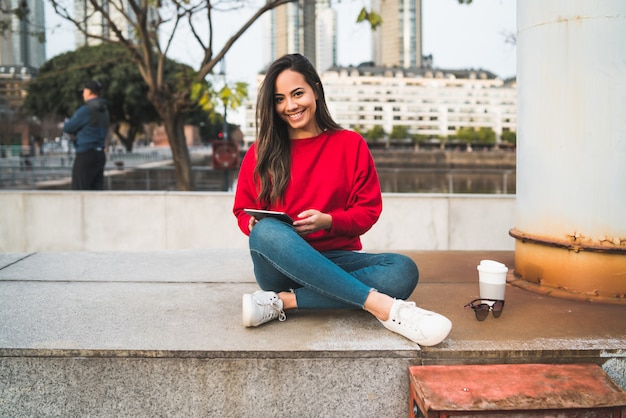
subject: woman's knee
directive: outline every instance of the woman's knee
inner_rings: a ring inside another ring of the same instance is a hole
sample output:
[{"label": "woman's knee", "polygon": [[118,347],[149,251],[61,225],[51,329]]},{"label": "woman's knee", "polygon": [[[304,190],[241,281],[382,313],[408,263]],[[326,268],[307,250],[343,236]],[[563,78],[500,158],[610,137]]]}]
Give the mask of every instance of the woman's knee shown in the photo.
[{"label": "woman's knee", "polygon": [[398,298],[405,299],[409,297],[416,287],[419,280],[419,270],[415,262],[410,257],[400,254],[394,254],[394,263],[395,273],[393,277],[397,277],[397,294],[393,296]]},{"label": "woman's knee", "polygon": [[285,242],[285,234],[289,232],[285,230],[285,226],[283,222],[271,218],[267,218],[255,224],[250,233],[249,240],[249,245],[251,249],[265,249],[270,248]]}]

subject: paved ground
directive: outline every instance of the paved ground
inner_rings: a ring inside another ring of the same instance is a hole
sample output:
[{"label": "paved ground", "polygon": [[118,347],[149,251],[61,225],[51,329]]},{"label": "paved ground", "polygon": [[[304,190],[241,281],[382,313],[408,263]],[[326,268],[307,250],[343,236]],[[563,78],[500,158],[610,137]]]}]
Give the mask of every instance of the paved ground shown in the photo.
[{"label": "paved ground", "polygon": [[[0,262],[0,348],[185,349],[201,350],[286,349],[283,338],[271,339],[284,333],[289,336],[287,349],[366,348],[412,347],[411,343],[384,330],[374,319],[364,312],[289,312],[286,323],[271,323],[253,330],[240,326],[241,294],[256,290],[249,256],[243,250],[185,250],[160,252],[1,254]],[[478,275],[475,266],[484,258],[501,261],[513,269],[514,252],[444,252],[409,252],[421,269],[420,283],[411,298],[420,306],[448,315],[454,325],[448,339],[438,346],[431,348],[432,352],[478,350],[626,350],[626,306],[603,304],[554,298],[507,285],[505,309],[499,320],[490,315],[483,323],[476,320],[472,311],[464,308],[464,304],[478,296]]]},{"label": "paved ground", "polygon": [[406,416],[409,387],[406,370],[415,364],[596,363],[619,385],[626,388],[626,306],[557,299],[507,284],[505,308],[501,317],[478,322],[464,304],[478,296],[477,264],[483,259],[494,259],[513,267],[513,252],[409,252],[421,268],[421,281],[411,299],[423,307],[443,313],[454,322],[448,339],[434,347],[420,347],[406,339],[390,332],[365,311],[288,312],[286,322],[275,321],[253,329],[241,326],[241,294],[256,290],[250,258],[245,250],[185,250],[154,252],[0,254],[0,375],[11,377],[0,382],[0,409],[12,416],[227,416],[244,416],[254,409],[255,416]]}]

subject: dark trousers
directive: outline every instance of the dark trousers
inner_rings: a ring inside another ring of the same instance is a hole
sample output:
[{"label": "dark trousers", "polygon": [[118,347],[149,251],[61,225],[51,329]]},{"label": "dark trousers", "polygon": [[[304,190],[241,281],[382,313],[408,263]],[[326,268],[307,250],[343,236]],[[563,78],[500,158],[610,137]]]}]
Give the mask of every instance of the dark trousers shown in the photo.
[{"label": "dark trousers", "polygon": [[81,153],[76,153],[72,171],[72,190],[103,190],[104,169],[106,160],[105,151],[92,149]]}]

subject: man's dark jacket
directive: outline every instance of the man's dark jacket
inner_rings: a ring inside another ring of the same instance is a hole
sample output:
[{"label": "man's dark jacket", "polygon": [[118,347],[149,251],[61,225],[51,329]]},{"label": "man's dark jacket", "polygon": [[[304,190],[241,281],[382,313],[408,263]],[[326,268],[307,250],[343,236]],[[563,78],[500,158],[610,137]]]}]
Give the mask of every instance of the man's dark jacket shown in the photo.
[{"label": "man's dark jacket", "polygon": [[87,101],[78,109],[72,117],[64,124],[63,131],[75,135],[75,147],[77,153],[84,152],[93,149],[104,150],[106,136],[109,128],[109,114],[107,109],[105,100],[99,97]]}]

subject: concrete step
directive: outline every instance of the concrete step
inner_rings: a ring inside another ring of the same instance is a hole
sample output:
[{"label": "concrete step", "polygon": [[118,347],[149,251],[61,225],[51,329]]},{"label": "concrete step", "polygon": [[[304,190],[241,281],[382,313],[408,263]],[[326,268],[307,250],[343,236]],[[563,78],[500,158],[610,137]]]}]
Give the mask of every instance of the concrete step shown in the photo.
[{"label": "concrete step", "polygon": [[407,415],[409,392],[408,366],[431,364],[545,363],[590,362],[599,364],[623,388],[626,384],[626,328],[624,307],[550,298],[507,285],[506,305],[501,317],[480,322],[462,305],[478,296],[476,264],[488,257],[513,267],[513,252],[405,252],[416,260],[421,272],[420,283],[411,298],[421,306],[447,315],[454,324],[451,334],[441,345],[419,349],[415,344],[386,330],[364,311],[307,311],[287,312],[288,320],[250,329],[241,326],[241,295],[256,290],[251,262],[246,250],[182,250],[155,252],[107,252],[0,254],[0,403],[0,416],[200,416],[231,417],[320,416],[398,417]]}]

